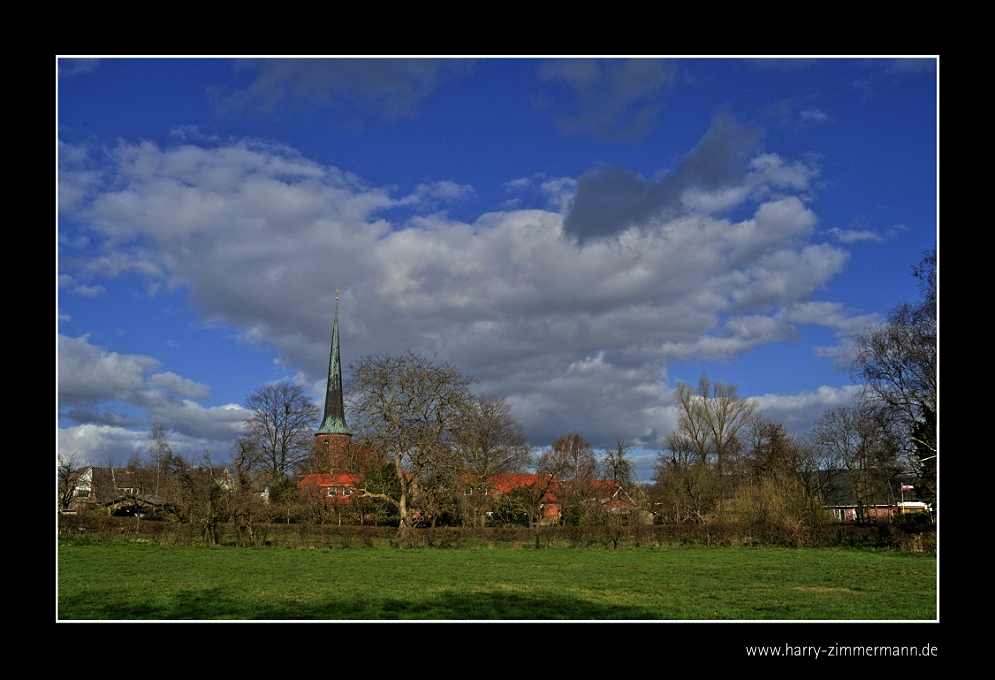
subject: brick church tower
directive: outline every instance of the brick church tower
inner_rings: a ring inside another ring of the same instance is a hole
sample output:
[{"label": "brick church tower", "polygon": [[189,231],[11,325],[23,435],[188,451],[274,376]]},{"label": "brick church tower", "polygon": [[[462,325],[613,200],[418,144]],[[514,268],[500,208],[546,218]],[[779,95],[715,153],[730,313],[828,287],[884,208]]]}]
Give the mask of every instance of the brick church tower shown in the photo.
[{"label": "brick church tower", "polygon": [[352,434],[345,422],[341,363],[339,347],[338,314],[338,296],[336,296],[336,304],[332,336],[328,378],[322,423],[316,433],[316,448],[318,452],[325,453],[332,462],[334,468],[342,470],[348,465],[351,451],[351,442]]}]

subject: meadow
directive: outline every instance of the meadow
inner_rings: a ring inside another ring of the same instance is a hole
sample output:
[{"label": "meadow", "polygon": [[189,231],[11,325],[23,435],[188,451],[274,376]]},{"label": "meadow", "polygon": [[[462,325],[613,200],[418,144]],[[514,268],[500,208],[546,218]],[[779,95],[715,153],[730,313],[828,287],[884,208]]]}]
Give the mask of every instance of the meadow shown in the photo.
[{"label": "meadow", "polygon": [[648,547],[624,549],[469,549],[300,548],[161,545],[153,543],[60,541],[58,548],[58,619],[63,620],[403,620],[932,620],[937,617],[936,554],[877,549],[698,546]]}]

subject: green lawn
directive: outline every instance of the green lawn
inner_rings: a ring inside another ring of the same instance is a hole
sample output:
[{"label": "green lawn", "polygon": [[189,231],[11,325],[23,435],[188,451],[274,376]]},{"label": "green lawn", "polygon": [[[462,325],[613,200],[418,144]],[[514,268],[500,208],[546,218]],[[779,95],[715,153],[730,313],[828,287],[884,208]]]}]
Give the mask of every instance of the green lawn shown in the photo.
[{"label": "green lawn", "polygon": [[560,549],[526,550],[333,549],[329,550],[168,546],[108,542],[89,544],[60,543],[58,559],[58,619],[427,619],[442,620],[601,619],[740,620],[861,619],[936,619],[936,556],[901,552],[834,549],[745,548],[736,547],[609,550]]}]

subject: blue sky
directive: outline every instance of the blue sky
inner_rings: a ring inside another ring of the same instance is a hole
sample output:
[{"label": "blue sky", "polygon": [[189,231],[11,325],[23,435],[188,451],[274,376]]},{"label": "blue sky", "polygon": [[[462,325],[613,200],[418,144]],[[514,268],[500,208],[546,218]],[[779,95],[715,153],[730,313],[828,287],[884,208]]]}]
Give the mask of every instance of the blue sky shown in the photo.
[{"label": "blue sky", "polygon": [[149,423],[166,423],[176,451],[224,458],[247,415],[241,404],[252,390],[284,378],[301,384],[321,403],[336,287],[340,289],[341,353],[346,364],[367,354],[412,351],[452,363],[478,380],[477,391],[503,393],[537,447],[575,430],[601,449],[621,436],[635,446],[640,477],[650,479],[654,451],[677,422],[671,398],[677,381],[724,380],[797,433],[807,431],[825,410],[850,401],[856,392],[847,371],[854,336],[918,293],[910,268],[937,239],[938,60],[933,59],[58,59],[58,448],[93,463],[122,462],[146,449]]}]

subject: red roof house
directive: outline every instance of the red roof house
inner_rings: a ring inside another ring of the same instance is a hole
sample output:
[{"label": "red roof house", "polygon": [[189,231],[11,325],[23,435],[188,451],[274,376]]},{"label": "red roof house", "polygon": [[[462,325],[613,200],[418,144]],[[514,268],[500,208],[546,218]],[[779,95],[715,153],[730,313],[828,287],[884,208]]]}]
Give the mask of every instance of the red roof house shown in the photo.
[{"label": "red roof house", "polygon": [[487,480],[493,494],[497,496],[521,489],[530,491],[535,495],[534,502],[541,511],[542,522],[558,523],[561,517],[561,511],[557,497],[558,483],[555,474],[527,473],[505,473],[489,476]]},{"label": "red roof house", "polygon": [[361,481],[361,477],[353,474],[322,474],[315,473],[306,475],[298,484],[297,488],[312,494],[317,494],[324,498],[325,502],[333,504],[346,504],[351,503],[353,490],[357,488]]},{"label": "red roof house", "polygon": [[613,513],[627,513],[638,506],[625,490],[618,484],[610,480],[596,480],[590,483],[591,492],[591,500],[597,500],[604,510]]}]

